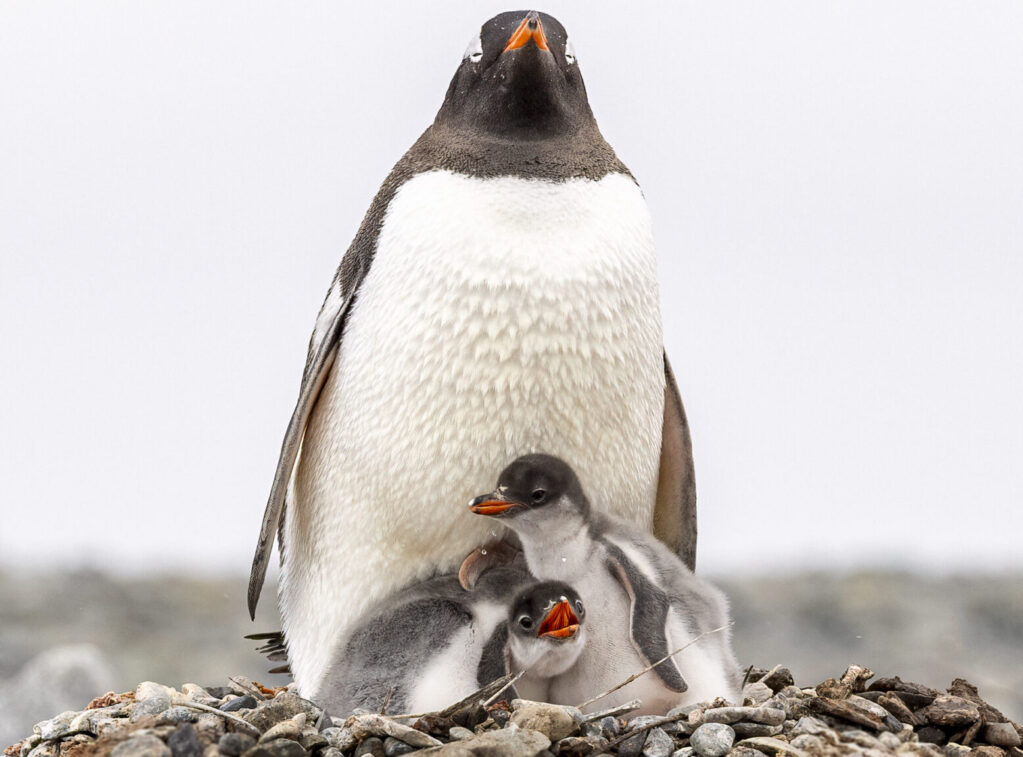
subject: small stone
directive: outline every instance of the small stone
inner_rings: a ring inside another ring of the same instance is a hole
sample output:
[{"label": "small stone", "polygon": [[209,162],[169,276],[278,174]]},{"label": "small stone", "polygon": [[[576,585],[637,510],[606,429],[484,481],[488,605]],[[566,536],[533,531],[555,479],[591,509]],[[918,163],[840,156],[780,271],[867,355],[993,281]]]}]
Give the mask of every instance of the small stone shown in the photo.
[{"label": "small stone", "polygon": [[220,753],[229,757],[238,757],[256,744],[255,740],[250,734],[236,732],[234,733],[225,733],[220,739],[217,746]]},{"label": "small stone", "polygon": [[672,755],[672,757],[694,757],[695,751],[691,746],[687,746],[679,749],[675,751]]},{"label": "small stone", "polygon": [[728,757],[762,757],[763,753],[753,748],[739,745],[740,746],[734,746],[732,750],[729,752]]},{"label": "small stone", "polygon": [[1011,723],[1005,722],[1001,723],[990,723],[983,727],[983,740],[992,745],[1005,748],[1013,747],[1017,747],[1021,745],[1021,739],[1019,734]]},{"label": "small stone", "polygon": [[640,733],[632,736],[619,743],[618,748],[618,753],[619,757],[639,757],[645,744],[646,734]]},{"label": "small stone", "polygon": [[298,741],[307,751],[312,752],[325,747],[329,745],[327,738],[317,731],[315,727],[306,727],[301,733]]},{"label": "small stone", "polygon": [[612,716],[607,716],[598,721],[600,725],[602,734],[605,738],[612,739],[620,734],[621,730],[619,720]]},{"label": "small stone", "polygon": [[604,752],[610,743],[600,735],[592,738],[574,737],[566,737],[550,747],[558,757],[586,757]]},{"label": "small stone", "polygon": [[512,723],[506,728],[484,732],[469,740],[449,743],[431,751],[430,754],[439,757],[508,757],[534,757],[550,747],[550,740],[544,735],[536,731],[521,729]]},{"label": "small stone", "polygon": [[288,739],[278,739],[276,740],[262,743],[258,743],[253,747],[244,753],[243,757],[307,757],[308,752],[295,741]]},{"label": "small stone", "polygon": [[730,725],[735,733],[737,739],[742,739],[760,736],[775,736],[783,733],[783,727],[781,724],[777,725],[770,725],[758,723],[735,723]]},{"label": "small stone", "polygon": [[110,753],[110,757],[171,757],[171,751],[166,744],[154,735],[146,733],[139,733],[114,747]]},{"label": "small stone", "polygon": [[805,716],[800,718],[790,732],[794,735],[805,734],[814,735],[818,735],[832,730],[829,725],[820,719],[810,716]]},{"label": "small stone", "polygon": [[940,695],[929,705],[916,713],[920,717],[934,726],[949,728],[966,727],[980,719],[980,712],[977,705],[963,698],[951,695]]},{"label": "small stone", "polygon": [[257,700],[251,695],[244,695],[230,700],[221,706],[219,709],[224,712],[235,712],[244,709],[254,709],[257,705]]},{"label": "small stone", "polygon": [[204,688],[194,683],[186,683],[182,685],[181,692],[191,700],[202,704],[213,705],[218,699],[214,697]]},{"label": "small stone", "polygon": [[920,720],[914,714],[896,694],[888,693],[882,693],[877,700],[878,704],[883,707],[901,722],[910,724],[914,726],[920,724]]},{"label": "small stone", "polygon": [[306,725],[307,717],[306,713],[300,713],[294,717],[281,721],[268,729],[257,739],[261,743],[281,738],[289,739],[294,741],[298,741]]},{"label": "small stone", "polygon": [[142,682],[136,689],[136,703],[130,716],[130,721],[134,723],[158,715],[171,707],[171,697],[167,688],[152,682]]},{"label": "small stone", "polygon": [[255,726],[263,733],[274,725],[302,713],[307,714],[312,720],[319,715],[319,709],[313,704],[292,693],[286,691],[279,694],[272,700],[261,703],[257,708],[242,715],[243,719]]},{"label": "small stone", "polygon": [[945,743],[947,739],[946,734],[939,728],[932,726],[925,726],[916,732],[920,742],[941,745]]},{"label": "small stone", "polygon": [[947,757],[965,757],[971,753],[972,749],[967,746],[953,742],[951,742],[944,746],[944,755]]},{"label": "small stone", "polygon": [[451,740],[460,741],[472,738],[476,735],[472,730],[461,726],[454,726],[449,731],[449,737]]},{"label": "small stone", "polygon": [[757,681],[744,686],[742,694],[743,704],[757,705],[767,701],[773,697],[774,692],[771,688],[761,681]]},{"label": "small stone", "polygon": [[852,693],[860,693],[866,690],[866,682],[874,676],[873,672],[867,668],[856,665],[850,665],[841,678],[841,683],[849,687]]},{"label": "small stone", "polygon": [[414,751],[415,748],[393,737],[389,736],[384,739],[383,745],[385,757],[399,757]]},{"label": "small stone", "polygon": [[509,722],[511,715],[509,711],[502,709],[494,709],[490,711],[490,716],[498,727],[502,728]]},{"label": "small stone", "polygon": [[354,757],[385,757],[385,754],[382,740],[376,737],[369,737],[363,741],[356,749],[354,753]]},{"label": "small stone", "polygon": [[754,748],[761,752],[771,755],[795,755],[795,757],[808,757],[807,753],[789,743],[773,737],[756,737],[741,742],[741,746],[746,746]]},{"label": "small stone", "polygon": [[42,740],[48,740],[58,738],[69,732],[71,723],[80,713],[72,711],[66,711],[50,719],[39,722],[33,728],[33,732],[41,737]]},{"label": "small stone", "polygon": [[[217,744],[225,733],[226,729],[224,719],[216,715],[208,713],[202,713],[194,724],[200,740],[204,748],[210,745]],[[250,748],[253,744],[249,744],[246,748]]]},{"label": "small stone", "polygon": [[681,720],[687,720],[691,712],[701,709],[701,704],[695,703],[678,706],[666,712],[666,717]]},{"label": "small stone", "polygon": [[896,734],[889,732],[882,732],[878,734],[878,739],[884,747],[894,750],[902,743]]},{"label": "small stone", "polygon": [[[820,754],[825,753],[825,742],[821,737],[807,733],[803,733],[792,738],[790,742],[793,747],[812,754]],[[735,752],[733,751],[729,757]]]},{"label": "small stone", "polygon": [[786,687],[794,685],[794,679],[790,670],[784,667],[779,667],[778,669],[760,680],[776,693]]},{"label": "small stone", "polygon": [[575,732],[577,727],[572,714],[564,707],[544,703],[516,700],[512,702],[513,712],[510,722],[522,729],[538,731],[554,742],[566,737]]},{"label": "small stone", "polygon": [[848,730],[841,733],[841,739],[846,742],[855,744],[866,749],[879,749],[883,748],[881,742],[873,736],[863,731],[857,730]]},{"label": "small stone", "polygon": [[641,753],[642,757],[669,757],[673,751],[675,746],[673,740],[659,727],[650,728]]},{"label": "small stone", "polygon": [[197,731],[190,722],[181,722],[166,742],[174,757],[201,757],[202,749]]},{"label": "small stone", "polygon": [[343,752],[335,747],[329,747],[320,753],[319,757],[344,757]]},{"label": "small stone", "polygon": [[690,738],[690,743],[699,757],[721,757],[727,753],[734,743],[735,737],[735,732],[730,726],[720,723],[705,723],[694,730]]},{"label": "small stone", "polygon": [[216,745],[209,745],[203,750],[202,757],[221,757],[221,754],[218,749]]},{"label": "small stone", "polygon": [[780,725],[786,719],[784,710],[761,707],[724,707],[705,710],[703,714],[704,723],[722,723],[729,724],[741,722],[758,723],[770,725]]},{"label": "small stone", "polygon": [[198,711],[182,706],[173,706],[160,713],[156,721],[156,725],[176,725],[182,723],[195,721],[198,717]]},{"label": "small stone", "polygon": [[971,750],[970,755],[973,757],[1005,757],[1005,752],[1002,748],[995,746],[980,746]]}]

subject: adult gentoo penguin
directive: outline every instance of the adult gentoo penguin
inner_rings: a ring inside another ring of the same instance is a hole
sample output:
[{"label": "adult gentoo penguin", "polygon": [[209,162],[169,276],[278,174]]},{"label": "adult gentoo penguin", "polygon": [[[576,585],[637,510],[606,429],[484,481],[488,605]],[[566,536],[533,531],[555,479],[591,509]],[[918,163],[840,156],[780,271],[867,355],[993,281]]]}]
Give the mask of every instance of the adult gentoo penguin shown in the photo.
[{"label": "adult gentoo penguin", "polygon": [[549,682],[548,702],[577,705],[623,681],[690,642],[694,643],[598,704],[597,708],[640,698],[643,712],[662,713],[675,706],[722,697],[738,703],[739,669],[731,648],[726,597],[717,589],[694,575],[680,559],[651,535],[616,517],[593,511],[576,474],[564,461],[542,453],[519,457],[501,473],[495,491],[475,498],[469,505],[473,512],[503,521],[518,534],[530,572],[539,579],[569,582],[578,592],[588,611],[589,638],[575,666]]},{"label": "adult gentoo penguin", "polygon": [[292,670],[300,691],[314,691],[343,629],[374,601],[417,579],[452,570],[467,553],[503,529],[464,514],[464,501],[490,483],[493,472],[518,455],[542,449],[571,459],[591,487],[593,502],[654,533],[692,565],[695,556],[696,508],[689,430],[674,379],[663,352],[655,258],[648,210],[638,185],[597,130],[572,46],[561,23],[546,14],[522,11],[500,14],[485,23],[466,51],[434,122],[387,176],[341,263],[315,323],[299,397],[285,435],[253,562],[248,605],[254,614],[276,532],[283,554],[280,603]]},{"label": "adult gentoo penguin", "polygon": [[[334,714],[342,717],[358,707],[379,711],[385,703],[389,712],[428,712],[440,710],[510,672],[531,671],[520,680],[526,697],[533,691],[546,691],[546,680],[572,667],[584,645],[585,611],[577,592],[561,582],[536,582],[524,568],[501,567],[486,571],[470,593],[462,589],[455,574],[435,577],[397,592],[371,608],[350,631],[311,698]],[[503,698],[515,698],[520,693],[512,687]]]}]

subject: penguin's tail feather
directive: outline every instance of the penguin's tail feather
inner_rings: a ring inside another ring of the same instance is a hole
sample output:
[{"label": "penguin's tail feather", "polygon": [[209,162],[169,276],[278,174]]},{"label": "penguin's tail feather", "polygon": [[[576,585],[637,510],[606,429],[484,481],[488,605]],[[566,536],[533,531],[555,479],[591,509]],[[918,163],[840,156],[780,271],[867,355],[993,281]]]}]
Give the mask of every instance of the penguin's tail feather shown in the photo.
[{"label": "penguin's tail feather", "polygon": [[[287,662],[287,646],[283,631],[267,632],[247,635],[243,638],[250,640],[264,642],[261,646],[256,648],[257,652],[264,655],[272,662]],[[267,670],[271,674],[291,674],[289,663]]]}]

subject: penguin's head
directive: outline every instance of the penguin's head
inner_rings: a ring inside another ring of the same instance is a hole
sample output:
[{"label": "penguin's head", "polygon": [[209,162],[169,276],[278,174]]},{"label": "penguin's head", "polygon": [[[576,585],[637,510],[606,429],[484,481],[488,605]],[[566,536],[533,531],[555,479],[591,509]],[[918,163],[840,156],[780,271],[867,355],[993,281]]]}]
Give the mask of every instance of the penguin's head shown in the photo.
[{"label": "penguin's head", "polygon": [[578,593],[570,585],[556,581],[546,581],[531,585],[520,592],[511,603],[508,619],[509,641],[515,666],[530,669],[533,673],[542,677],[557,675],[568,669],[576,660],[584,643],[585,609]]},{"label": "penguin's head", "polygon": [[535,140],[555,136],[569,136],[589,127],[596,128],[573,47],[563,26],[552,16],[534,11],[513,11],[497,15],[485,23],[471,41],[453,78],[434,126],[507,139]]},{"label": "penguin's head", "polygon": [[578,479],[571,467],[561,459],[546,454],[534,454],[520,457],[505,468],[500,475],[497,487],[494,491],[477,497],[469,502],[470,510],[474,513],[491,517],[507,519],[517,519],[529,514],[557,516],[564,511],[575,512],[585,517],[588,513],[589,505]]}]

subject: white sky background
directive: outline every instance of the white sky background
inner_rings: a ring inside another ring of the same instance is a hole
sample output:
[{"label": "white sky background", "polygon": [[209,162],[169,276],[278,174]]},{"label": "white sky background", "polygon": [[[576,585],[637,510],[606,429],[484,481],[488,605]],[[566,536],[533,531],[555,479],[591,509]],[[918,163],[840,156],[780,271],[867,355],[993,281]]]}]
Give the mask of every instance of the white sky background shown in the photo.
[{"label": "white sky background", "polygon": [[[700,566],[707,571],[782,571],[881,564],[932,570],[1023,568],[1023,6],[1016,2],[735,2],[626,4],[565,1],[546,5],[569,29],[603,133],[640,180],[652,208],[659,251],[666,340],[693,426],[700,502]],[[247,571],[282,435],[297,392],[309,332],[331,276],[382,178],[433,117],[466,43],[488,16],[509,7],[491,2],[365,4],[176,2],[4,3],[0,6],[0,433],[0,567],[93,564],[108,570]]]}]

